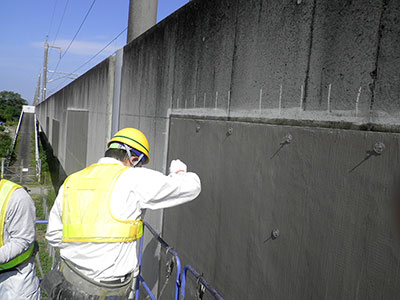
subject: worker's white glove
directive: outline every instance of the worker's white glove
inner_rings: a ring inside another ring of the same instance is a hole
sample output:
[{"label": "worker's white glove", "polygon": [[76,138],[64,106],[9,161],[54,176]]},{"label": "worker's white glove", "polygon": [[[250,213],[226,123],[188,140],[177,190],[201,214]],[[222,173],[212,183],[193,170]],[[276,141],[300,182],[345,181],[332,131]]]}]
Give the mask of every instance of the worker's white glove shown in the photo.
[{"label": "worker's white glove", "polygon": [[187,168],[186,164],[181,161],[182,160],[177,159],[176,160],[172,160],[169,168],[170,174],[175,173],[183,172],[187,172]]}]

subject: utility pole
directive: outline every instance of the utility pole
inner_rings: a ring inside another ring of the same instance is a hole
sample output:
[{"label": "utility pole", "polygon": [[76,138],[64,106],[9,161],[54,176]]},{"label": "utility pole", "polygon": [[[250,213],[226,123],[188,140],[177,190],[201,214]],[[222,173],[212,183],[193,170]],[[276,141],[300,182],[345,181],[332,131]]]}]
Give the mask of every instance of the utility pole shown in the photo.
[{"label": "utility pole", "polygon": [[42,93],[41,103],[42,102],[46,99],[46,95],[47,77],[48,59],[48,51],[49,47],[48,40],[48,36],[46,36],[46,40],[44,50],[44,57],[43,74]]},{"label": "utility pole", "polygon": [[35,106],[39,104],[40,96],[41,77],[41,73],[39,71],[38,80],[38,81],[35,93],[33,104]]},{"label": "utility pole", "polygon": [[157,16],[158,0],[130,0],[129,11],[128,25],[127,44],[156,24]]},{"label": "utility pole", "polygon": [[54,48],[60,50],[60,60],[61,58],[61,52],[62,48],[60,47],[53,46],[49,46],[48,41],[48,36],[46,36],[46,40],[44,50],[44,55],[43,74],[42,93],[41,102],[45,100],[46,98],[46,91],[48,80],[47,82],[48,66],[48,62],[49,48]]}]

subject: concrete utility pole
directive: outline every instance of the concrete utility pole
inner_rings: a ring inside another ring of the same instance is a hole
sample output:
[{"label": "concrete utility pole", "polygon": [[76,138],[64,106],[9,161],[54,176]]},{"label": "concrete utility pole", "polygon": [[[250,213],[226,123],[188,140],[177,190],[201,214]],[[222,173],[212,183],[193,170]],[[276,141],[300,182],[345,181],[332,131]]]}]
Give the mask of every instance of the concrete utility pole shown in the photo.
[{"label": "concrete utility pole", "polygon": [[158,0],[130,0],[129,10],[128,29],[127,40],[127,44],[156,24],[157,16]]},{"label": "concrete utility pole", "polygon": [[46,93],[47,77],[48,59],[48,51],[49,47],[48,40],[48,36],[46,36],[46,40],[44,50],[44,57],[43,74],[42,93],[41,103],[42,102],[46,99]]},{"label": "concrete utility pole", "polygon": [[[49,71],[48,68],[48,62],[49,48],[50,48],[58,49],[60,52],[60,60],[61,58],[61,52],[62,48],[61,47],[53,46],[49,46],[48,41],[48,36],[46,36],[46,40],[44,50],[44,57],[43,74],[42,93],[41,102],[45,100],[46,98],[46,90],[48,81],[47,80],[47,75]],[[61,73],[59,72],[54,72],[57,73]]]}]

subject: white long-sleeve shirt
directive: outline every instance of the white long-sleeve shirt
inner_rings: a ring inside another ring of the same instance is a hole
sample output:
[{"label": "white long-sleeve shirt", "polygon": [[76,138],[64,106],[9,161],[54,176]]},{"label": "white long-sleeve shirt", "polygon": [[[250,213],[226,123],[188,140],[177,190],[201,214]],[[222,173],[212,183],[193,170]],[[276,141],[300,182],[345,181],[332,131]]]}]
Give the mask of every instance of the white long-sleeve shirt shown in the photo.
[{"label": "white long-sleeve shirt", "polygon": [[[24,189],[20,188],[12,193],[7,209],[3,233],[3,240],[4,244],[0,249],[0,264],[6,263],[13,259],[27,250],[35,242],[35,232],[36,210],[32,199]],[[0,299],[40,299],[39,280],[36,275],[34,257],[31,257],[30,259],[7,272],[0,273]]]},{"label": "white long-sleeve shirt", "polygon": [[[138,220],[142,218],[142,209],[157,209],[171,207],[193,200],[199,195],[201,188],[200,179],[195,173],[187,172],[174,173],[166,176],[159,172],[144,168],[130,168],[123,172],[116,182],[111,197],[111,212],[117,218],[123,220]],[[97,281],[119,279],[132,272],[137,273],[137,259],[136,241],[121,243],[62,243],[62,236],[63,225],[62,221],[63,187],[62,185],[50,213],[46,238],[51,246],[60,248],[60,255],[72,263],[80,271],[87,276]],[[118,163],[122,165],[121,161],[111,158],[102,158],[97,163],[102,164],[113,164]]]}]

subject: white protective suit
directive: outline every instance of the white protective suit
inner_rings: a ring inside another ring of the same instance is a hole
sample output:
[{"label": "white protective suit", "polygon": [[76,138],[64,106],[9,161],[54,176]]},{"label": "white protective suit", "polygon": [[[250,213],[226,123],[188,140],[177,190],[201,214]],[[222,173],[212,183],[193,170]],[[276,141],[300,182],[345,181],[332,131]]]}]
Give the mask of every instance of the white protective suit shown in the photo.
[{"label": "white protective suit", "polygon": [[[35,242],[35,232],[36,212],[34,204],[30,196],[24,189],[21,188],[14,191],[11,197],[7,208],[5,224],[3,235],[4,244],[0,249],[0,264],[5,263],[16,257],[28,249]],[[29,260],[8,271],[0,273],[0,299],[27,299],[32,300],[41,299],[39,285],[39,280],[36,275],[34,257],[31,257]]]},{"label": "white protective suit", "polygon": [[[195,173],[185,172],[171,173],[168,177],[159,172],[145,168],[130,168],[123,172],[116,182],[111,199],[111,212],[117,218],[123,220],[138,220],[142,218],[142,209],[158,209],[176,206],[195,199],[199,195],[201,188],[200,179]],[[63,186],[61,187],[50,214],[46,238],[51,246],[60,248],[60,255],[69,261],[83,274],[97,281],[109,281],[121,279],[126,275],[133,272],[137,275],[137,265],[138,261],[136,241],[121,243],[62,243],[62,232],[63,226],[62,222]],[[104,157],[99,160],[98,164],[108,164],[123,163],[113,158]]]}]

